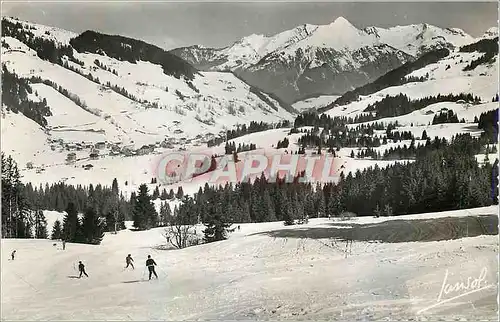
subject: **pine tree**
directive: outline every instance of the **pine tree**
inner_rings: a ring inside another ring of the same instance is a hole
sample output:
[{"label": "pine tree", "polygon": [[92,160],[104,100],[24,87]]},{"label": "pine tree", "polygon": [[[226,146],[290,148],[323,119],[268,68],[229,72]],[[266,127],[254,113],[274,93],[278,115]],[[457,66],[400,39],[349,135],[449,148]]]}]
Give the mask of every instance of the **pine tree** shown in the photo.
[{"label": "pine tree", "polygon": [[165,188],[162,191],[161,196],[160,194],[160,199],[164,201],[168,199],[169,199],[168,196],[168,194]]},{"label": "pine tree", "polygon": [[48,237],[47,234],[47,224],[46,219],[42,211],[37,211],[35,215],[35,238],[41,239],[45,239]]},{"label": "pine tree", "polygon": [[84,243],[97,245],[100,244],[104,236],[104,227],[100,219],[95,210],[89,207],[85,210],[81,228],[81,232],[82,238]]},{"label": "pine tree", "polygon": [[143,230],[152,228],[156,227],[158,219],[158,215],[149,195],[147,185],[143,184],[139,188],[139,192],[134,203],[133,214],[133,219],[134,223],[133,225],[136,229]]},{"label": "pine tree", "polygon": [[263,222],[271,222],[276,221],[275,210],[275,208],[273,203],[269,194],[269,191],[266,189],[263,193],[262,201],[263,205],[264,212],[263,213]]},{"label": "pine tree", "polygon": [[159,198],[160,194],[158,186],[157,185],[154,191],[153,190],[152,200],[155,200]]},{"label": "pine tree", "polygon": [[216,196],[210,203],[208,207],[208,211],[207,215],[204,219],[205,230],[204,231],[204,241],[207,243],[224,240],[228,237],[227,236],[228,230],[232,223],[230,223],[224,210],[224,206]]},{"label": "pine tree", "polygon": [[63,231],[62,236],[65,241],[70,242],[79,242],[78,238],[78,234],[80,229],[80,222],[78,216],[77,210],[73,202],[69,202],[66,210],[66,214],[63,221]]},{"label": "pine tree", "polygon": [[57,240],[62,239],[62,231],[61,224],[59,220],[56,220],[54,223],[51,235],[51,239],[53,240]]},{"label": "pine tree", "polygon": [[316,203],[317,207],[317,217],[319,218],[326,217],[326,205],[323,190],[320,188],[318,188],[316,193],[317,195],[317,199]]},{"label": "pine tree", "polygon": [[116,178],[114,178],[112,183],[112,187],[111,190],[113,195],[118,195],[119,193],[118,183]]},{"label": "pine tree", "polygon": [[177,192],[175,196],[178,199],[183,199],[181,198],[185,195],[184,194],[182,186],[179,186]]},{"label": "pine tree", "polygon": [[161,203],[160,210],[160,224],[161,226],[165,226],[170,222],[171,222],[172,217],[170,205],[166,202],[165,203]]},{"label": "pine tree", "polygon": [[13,238],[31,238],[32,231],[31,230],[32,214],[24,194],[25,186],[21,183],[19,171],[16,163],[10,155],[5,159],[5,155],[2,151],[1,155],[2,167],[2,201],[1,205],[2,221],[2,237]]}]

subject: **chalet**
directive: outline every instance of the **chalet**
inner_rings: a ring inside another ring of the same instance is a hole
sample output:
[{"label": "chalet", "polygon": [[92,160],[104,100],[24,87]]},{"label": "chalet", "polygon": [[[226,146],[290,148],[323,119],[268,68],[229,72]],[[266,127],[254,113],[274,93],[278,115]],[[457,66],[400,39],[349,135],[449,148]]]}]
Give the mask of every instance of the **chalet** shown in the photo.
[{"label": "chalet", "polygon": [[28,169],[33,169],[33,164],[30,160],[30,162],[27,162],[26,167]]},{"label": "chalet", "polygon": [[66,150],[70,151],[75,150],[77,149],[77,145],[74,143],[67,143],[65,146]]},{"label": "chalet", "polygon": [[120,153],[121,148],[118,146],[113,144],[112,146],[111,144],[111,148],[110,155],[119,155]]},{"label": "chalet", "polygon": [[171,142],[165,141],[163,141],[160,145],[162,148],[173,149],[174,147],[174,146]]},{"label": "chalet", "polygon": [[136,151],[135,151],[129,147],[124,147],[123,149],[122,147],[121,153],[125,155],[126,156],[132,156],[136,154]]},{"label": "chalet", "polygon": [[99,142],[95,143],[95,148],[99,150],[101,150],[105,148],[106,148],[106,142]]},{"label": "chalet", "polygon": [[99,154],[95,152],[91,152],[93,153],[90,153],[89,158],[92,160],[97,160],[99,158]]},{"label": "chalet", "polygon": [[84,169],[85,170],[89,170],[93,168],[93,165],[91,164],[87,164],[82,166]]},{"label": "chalet", "polygon": [[70,153],[68,153],[66,158],[66,162],[68,163],[72,163],[76,161],[76,153],[72,152]]},{"label": "chalet", "polygon": [[143,155],[148,154],[154,152],[154,145],[144,145],[136,151],[138,155]]}]

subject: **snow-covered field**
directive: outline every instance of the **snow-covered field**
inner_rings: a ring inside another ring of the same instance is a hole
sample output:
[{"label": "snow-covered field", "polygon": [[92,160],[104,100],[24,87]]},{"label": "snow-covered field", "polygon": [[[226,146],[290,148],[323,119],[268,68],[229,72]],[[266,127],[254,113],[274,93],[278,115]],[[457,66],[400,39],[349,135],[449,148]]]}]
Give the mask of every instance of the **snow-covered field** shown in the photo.
[{"label": "snow-covered field", "polygon": [[[330,244],[328,239],[290,238],[273,237],[262,233],[268,231],[313,229],[338,226],[327,219],[311,219],[309,224],[286,228],[280,223],[244,224],[225,241],[178,250],[156,250],[156,246],[165,244],[161,228],[141,232],[123,231],[115,235],[106,235],[100,246],[67,244],[65,252],[51,240],[2,240],[2,320],[153,320],[244,319],[332,319],[337,320],[370,319],[413,319],[422,320],[497,319],[497,270],[498,236],[482,236],[435,242],[381,243],[353,242],[350,253],[345,253],[345,243]],[[340,224],[369,224],[396,219],[442,218],[497,213],[496,206],[462,211],[384,218],[361,218],[355,221],[345,221]],[[482,289],[464,296],[467,290],[445,293],[437,302],[444,281],[450,284],[466,280],[479,277]],[[157,263],[158,280],[147,281],[144,263],[149,253]],[[124,270],[125,256],[130,253],[135,260],[136,270]],[[77,265],[80,260],[84,262],[89,278],[78,279]],[[8,260],[13,249],[17,250],[16,260]]]},{"label": "snow-covered field", "polygon": [[318,109],[323,107],[333,102],[339,97],[341,96],[338,95],[321,95],[321,96],[305,99],[297,102],[291,105],[297,110],[297,111],[302,112],[313,109]]}]

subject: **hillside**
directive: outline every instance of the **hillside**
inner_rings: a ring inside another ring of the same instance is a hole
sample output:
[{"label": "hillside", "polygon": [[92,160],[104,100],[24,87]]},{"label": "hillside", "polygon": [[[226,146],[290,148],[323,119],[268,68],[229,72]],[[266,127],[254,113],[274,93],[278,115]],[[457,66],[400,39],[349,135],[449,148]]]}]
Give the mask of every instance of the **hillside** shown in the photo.
[{"label": "hillside", "polygon": [[[193,74],[195,69],[178,58],[156,47],[131,39],[88,32],[73,38],[68,44],[76,47],[58,47],[49,36],[51,32],[49,28],[44,32],[42,26],[5,18],[1,21],[7,26],[21,26],[26,32],[4,32],[2,53],[4,65],[10,73],[14,73],[19,77],[27,79],[30,84],[43,84],[53,87],[60,92],[44,97],[48,102],[60,94],[70,98],[85,112],[102,119],[103,127],[92,128],[96,132],[104,132],[108,140],[122,141],[125,145],[131,141],[142,141],[144,145],[165,139],[173,130],[165,131],[160,128],[175,127],[174,121],[193,124],[192,129],[196,134],[207,133],[218,133],[222,128],[240,122],[241,118],[257,120],[267,117],[271,120],[291,119],[290,113],[282,109],[279,102],[267,98],[266,94],[252,88],[229,73],[207,72]],[[59,56],[47,59],[41,54],[44,47],[37,44],[51,44],[59,49],[52,50]],[[147,120],[165,120],[161,127]],[[123,41],[129,42],[123,47],[112,47]],[[37,29],[40,36],[29,36],[32,31]],[[102,42],[102,46],[92,42],[93,37]]]},{"label": "hillside", "polygon": [[[79,158],[87,158],[91,152],[87,146],[94,145],[98,142],[104,142],[118,154],[134,153],[143,146],[158,148],[163,141],[164,146],[180,147],[188,141],[198,145],[235,124],[265,119],[270,122],[292,119],[294,111],[269,95],[243,82],[230,73],[218,72],[198,72],[186,62],[158,48],[130,38],[105,35],[89,31],[79,35],[58,29],[7,18],[3,18],[2,56],[4,104],[3,108],[2,131],[15,137],[24,133],[17,132],[23,128],[42,126],[45,143],[29,148],[38,150],[28,155],[21,153],[22,145],[9,140],[4,146],[9,153],[18,154],[22,163],[32,161],[38,166],[47,162],[36,157],[52,149],[53,158],[63,160],[69,146],[75,146]],[[14,123],[24,125],[9,128]],[[20,113],[23,117],[15,116],[11,113]]]},{"label": "hillside", "polygon": [[[388,95],[393,96],[401,93],[415,99],[430,95],[457,93],[473,93],[486,102],[491,101],[497,92],[496,79],[498,71],[498,38],[482,40],[467,46],[456,49],[450,52],[446,49],[428,53],[413,63],[406,64],[384,75],[372,83],[363,86],[343,95],[330,104],[319,110],[330,115],[355,115],[352,113],[364,111],[360,107],[366,106]],[[489,58],[484,59],[485,55]]]}]

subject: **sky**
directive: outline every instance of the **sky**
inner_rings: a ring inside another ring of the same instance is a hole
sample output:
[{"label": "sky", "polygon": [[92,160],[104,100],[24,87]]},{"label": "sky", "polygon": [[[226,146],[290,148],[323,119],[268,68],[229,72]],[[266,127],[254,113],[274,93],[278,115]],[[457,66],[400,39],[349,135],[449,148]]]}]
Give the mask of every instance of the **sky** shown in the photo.
[{"label": "sky", "polygon": [[370,26],[386,27],[419,23],[427,23],[441,27],[453,27],[460,28],[473,36],[480,36],[492,26],[497,26],[498,12],[497,2],[368,2],[294,2],[279,0],[272,2],[230,2],[186,1],[182,2],[112,1],[60,2],[54,1],[2,1],[2,15],[18,17],[17,18],[73,31],[79,33],[89,29],[108,34],[117,34],[147,41],[165,49],[169,49],[197,44],[209,47],[225,47],[246,36],[253,34],[273,35],[305,23],[314,24],[329,24],[341,15],[358,28]]}]

